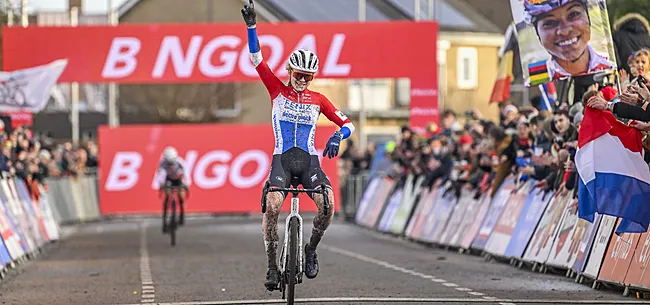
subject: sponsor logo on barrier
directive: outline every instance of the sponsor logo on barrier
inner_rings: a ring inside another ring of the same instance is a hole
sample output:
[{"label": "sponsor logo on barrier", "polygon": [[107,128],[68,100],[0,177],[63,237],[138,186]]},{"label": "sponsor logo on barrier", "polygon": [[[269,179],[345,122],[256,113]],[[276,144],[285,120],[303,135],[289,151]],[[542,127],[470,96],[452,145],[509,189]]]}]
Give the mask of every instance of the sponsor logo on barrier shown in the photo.
[{"label": "sponsor logo on barrier", "polygon": [[[265,152],[258,150],[248,150],[236,156],[226,150],[212,150],[200,156],[196,150],[189,150],[184,158],[185,170],[191,173],[190,178],[192,183],[203,189],[216,189],[224,186],[227,181],[237,188],[244,189],[260,184],[267,176],[270,163],[269,157]],[[132,189],[137,183],[140,176],[139,170],[143,162],[142,154],[138,152],[116,152],[105,185],[106,191],[122,191]],[[255,169],[252,174],[244,175],[241,170],[250,164],[254,164]],[[156,189],[155,172],[151,183],[152,189]]]},{"label": "sponsor logo on barrier", "polygon": [[640,251],[639,260],[637,260],[645,266],[647,265],[650,258],[650,234],[646,234],[646,237]]},{"label": "sponsor logo on barrier", "polygon": [[624,232],[623,237],[616,235],[616,240],[614,244],[613,249],[611,256],[614,259],[619,259],[623,260],[627,259],[631,249],[632,235]]}]

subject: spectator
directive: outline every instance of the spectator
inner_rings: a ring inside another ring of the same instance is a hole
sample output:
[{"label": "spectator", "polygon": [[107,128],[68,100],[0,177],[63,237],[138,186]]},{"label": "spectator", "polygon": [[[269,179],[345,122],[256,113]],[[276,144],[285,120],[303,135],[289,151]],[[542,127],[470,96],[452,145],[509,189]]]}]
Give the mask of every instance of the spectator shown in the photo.
[{"label": "spectator", "polygon": [[614,24],[614,31],[612,36],[616,49],[617,59],[618,65],[630,73],[631,68],[627,63],[626,59],[636,51],[645,48],[650,48],[650,26],[646,18],[637,13],[630,13],[618,19]]}]

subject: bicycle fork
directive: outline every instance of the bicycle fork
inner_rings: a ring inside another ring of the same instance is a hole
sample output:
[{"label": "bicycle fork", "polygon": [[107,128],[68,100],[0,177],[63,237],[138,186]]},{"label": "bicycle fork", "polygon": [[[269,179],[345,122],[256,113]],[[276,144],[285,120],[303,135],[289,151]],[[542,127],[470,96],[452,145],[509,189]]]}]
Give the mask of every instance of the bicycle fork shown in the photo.
[{"label": "bicycle fork", "polygon": [[296,274],[302,274],[303,270],[303,251],[304,251],[302,246],[303,242],[303,221],[302,217],[298,214],[299,206],[299,200],[297,196],[291,198],[291,211],[289,215],[286,219],[285,228],[285,233],[283,247],[280,270],[281,272],[285,272],[286,266],[287,252],[289,251],[289,247],[287,247],[289,239],[289,225],[290,221],[293,217],[297,218],[299,222],[298,235],[298,243],[297,247],[298,251],[298,266]]}]

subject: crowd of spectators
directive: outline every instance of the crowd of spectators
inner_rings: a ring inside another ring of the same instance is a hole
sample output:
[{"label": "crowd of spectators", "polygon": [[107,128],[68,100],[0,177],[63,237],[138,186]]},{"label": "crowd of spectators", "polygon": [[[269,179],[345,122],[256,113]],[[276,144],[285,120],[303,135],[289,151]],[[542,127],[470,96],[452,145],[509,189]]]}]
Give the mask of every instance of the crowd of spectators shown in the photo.
[{"label": "crowd of spectators", "polygon": [[36,134],[26,126],[20,126],[7,133],[4,122],[0,120],[0,141],[2,149],[0,156],[0,171],[4,177],[17,177],[24,180],[30,185],[34,183],[45,184],[45,177],[75,176],[95,173],[98,165],[98,147],[93,141],[87,141],[78,147],[74,147],[69,141],[62,144],[56,143],[50,134]]},{"label": "crowd of spectators", "polygon": [[[375,173],[388,175],[404,183],[409,174],[424,177],[423,183],[427,188],[451,180],[453,189],[459,194],[462,189],[474,190],[477,197],[486,192],[493,196],[507,176],[520,180],[535,179],[534,188],[540,191],[565,194],[577,188],[578,176],[574,160],[585,107],[593,107],[613,111],[621,120],[632,119],[628,124],[645,132],[650,131],[650,124],[641,121],[650,121],[650,110],[648,106],[650,99],[650,91],[639,79],[650,80],[641,74],[627,82],[623,94],[618,94],[614,84],[595,84],[590,87],[579,102],[573,104],[561,103],[552,112],[531,106],[519,108],[510,104],[500,105],[500,122],[485,120],[479,111],[469,111],[461,121],[452,110],[444,111],[441,120],[441,130],[428,137],[417,135],[406,126],[402,127],[401,135],[396,142],[388,142],[385,146],[385,158],[382,164],[377,164]],[[374,147],[364,153],[359,151],[353,144],[342,155],[351,176],[371,169]],[[650,60],[642,57],[645,51],[636,52],[639,61]],[[647,118],[641,118],[648,112]]]},{"label": "crowd of spectators", "polygon": [[[494,195],[507,176],[520,180],[535,179],[534,188],[541,191],[565,194],[576,189],[579,178],[575,163],[578,137],[586,106],[611,112],[622,122],[640,130],[645,134],[644,143],[646,161],[650,162],[650,44],[650,26],[645,18],[637,14],[629,14],[618,20],[614,26],[614,37],[620,70],[618,76],[619,84],[596,82],[588,88],[574,88],[574,92],[585,92],[578,101],[563,101],[553,106],[551,111],[543,110],[538,99],[534,106],[520,108],[506,102],[501,104],[499,122],[486,121],[478,111],[469,111],[461,117],[449,110],[444,112],[441,119],[441,130],[431,130],[428,136],[415,135],[407,126],[403,127],[399,139],[385,144],[384,159],[377,164],[372,164],[374,148],[365,153],[360,151],[353,145],[342,156],[344,167],[350,175],[368,170],[391,176],[403,184],[409,174],[424,177],[424,185],[430,187],[448,181],[452,181],[452,189],[459,193],[461,189],[477,190],[477,197],[486,192]],[[608,79],[615,79],[612,73]]]}]

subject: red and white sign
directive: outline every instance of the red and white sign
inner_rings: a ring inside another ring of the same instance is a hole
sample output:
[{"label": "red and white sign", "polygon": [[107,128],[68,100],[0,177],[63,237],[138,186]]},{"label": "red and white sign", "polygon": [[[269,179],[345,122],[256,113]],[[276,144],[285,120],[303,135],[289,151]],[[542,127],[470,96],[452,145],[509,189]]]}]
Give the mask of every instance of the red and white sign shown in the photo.
[{"label": "red and white sign", "polygon": [[[3,63],[6,70],[25,68],[64,58],[70,62],[58,81],[142,83],[187,83],[224,81],[257,81],[258,77],[249,57],[246,28],[242,23],[230,24],[140,24],[112,26],[48,27],[5,27],[3,34]],[[370,23],[304,23],[260,24],[257,30],[263,54],[272,69],[277,73],[286,75],[285,64],[291,52],[299,47],[314,50],[320,57],[319,77],[328,78],[422,77],[435,78],[436,64],[437,24],[433,22],[388,22]],[[438,89],[434,81],[424,92]]]},{"label": "red and white sign", "polygon": [[[64,83],[73,81],[91,83],[206,83],[260,80],[250,60],[244,23],[222,24],[131,24],[114,26],[44,27],[3,27],[3,66],[8,71],[40,65],[59,59],[68,59],[68,65],[58,81]],[[436,22],[404,22],[331,23],[300,23],[260,24],[257,30],[263,55],[271,68],[280,77],[287,77],[285,66],[291,52],[298,48],[311,49],[319,55],[320,67],[317,78],[411,78],[411,126],[421,133],[429,122],[438,122],[437,44],[438,26]]]},{"label": "red and white sign", "polygon": [[[217,213],[259,213],[263,186],[269,174],[274,144],[274,139],[271,125],[158,125],[118,127],[113,129],[103,126],[99,130],[99,154],[102,158],[100,165],[100,211],[102,215],[123,214],[161,213],[163,200],[159,198],[154,180],[163,150],[168,146],[175,147],[184,161],[191,180],[190,195],[186,205],[186,212]],[[322,158],[322,153],[329,137],[336,129],[333,125],[318,126],[315,138],[316,149],[320,152],[321,165],[330,180],[335,193],[335,210],[339,210],[340,201],[339,184],[336,159]],[[318,209],[309,197],[301,195],[300,211],[305,212],[314,212]],[[283,206],[282,211],[291,210],[287,200]]]}]

